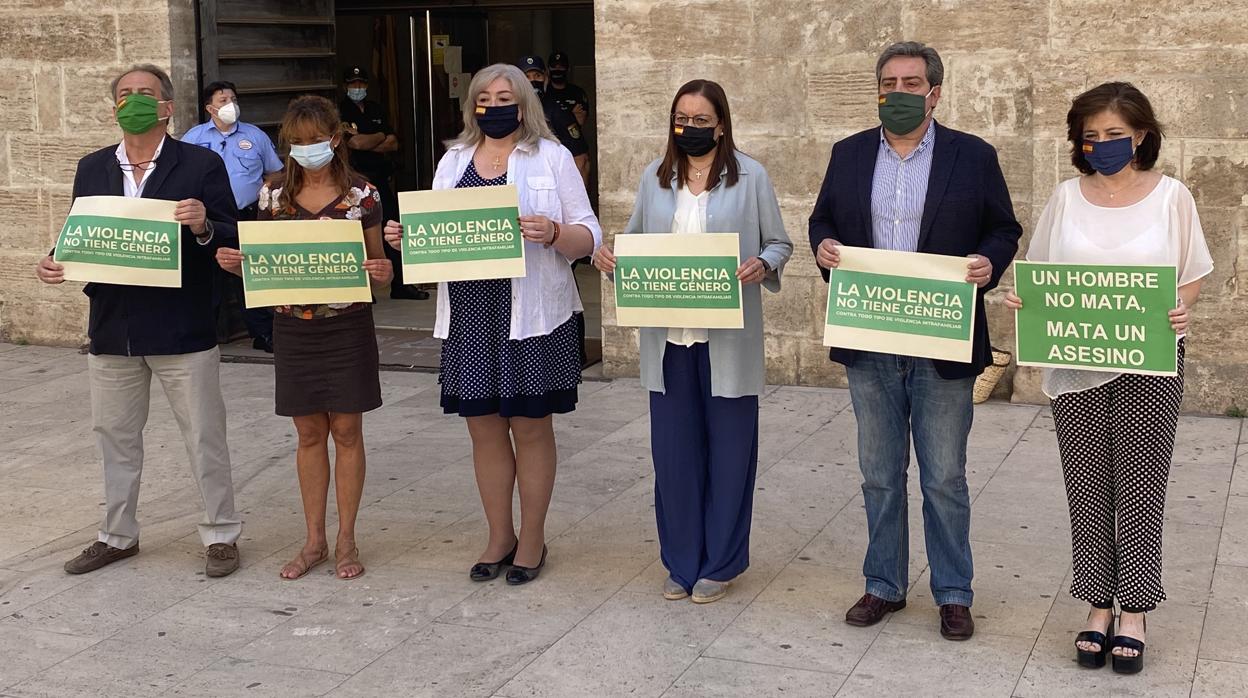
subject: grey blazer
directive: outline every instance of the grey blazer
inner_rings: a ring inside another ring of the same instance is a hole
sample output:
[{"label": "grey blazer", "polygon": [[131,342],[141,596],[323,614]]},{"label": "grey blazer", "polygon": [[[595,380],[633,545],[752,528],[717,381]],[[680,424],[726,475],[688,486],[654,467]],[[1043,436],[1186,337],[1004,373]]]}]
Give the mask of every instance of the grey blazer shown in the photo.
[{"label": "grey blazer", "polygon": [[[785,230],[778,202],[770,178],[761,164],[738,151],[739,179],[736,185],[729,187],[724,179],[708,194],[706,232],[739,233],[741,261],[757,255],[772,269],[761,285],[774,293],[780,290],[781,271],[794,250]],[[731,398],[761,394],[765,386],[763,328],[760,283],[742,286],[744,330],[709,330],[708,348],[710,357],[712,396]],[[670,233],[676,209],[675,178],[671,188],[660,188],[656,173],[661,161],[656,159],[643,172],[633,212],[623,233]],[[647,390],[664,392],[663,360],[668,334],[668,328],[640,328],[640,362],[642,383]]]}]

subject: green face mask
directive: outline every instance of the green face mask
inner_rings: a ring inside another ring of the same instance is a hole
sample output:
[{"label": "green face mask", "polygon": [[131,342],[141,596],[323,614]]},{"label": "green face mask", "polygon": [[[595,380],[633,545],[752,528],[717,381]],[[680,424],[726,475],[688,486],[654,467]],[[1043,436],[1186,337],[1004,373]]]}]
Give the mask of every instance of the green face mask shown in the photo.
[{"label": "green face mask", "polygon": [[146,133],[158,124],[163,119],[158,116],[158,105],[163,103],[151,96],[140,94],[131,94],[122,98],[116,108],[116,118],[119,125],[125,133],[136,134]]},{"label": "green face mask", "polygon": [[934,86],[925,96],[903,92],[892,92],[879,97],[879,118],[885,129],[896,135],[905,135],[911,133],[922,124],[927,115],[926,99],[935,90]]}]

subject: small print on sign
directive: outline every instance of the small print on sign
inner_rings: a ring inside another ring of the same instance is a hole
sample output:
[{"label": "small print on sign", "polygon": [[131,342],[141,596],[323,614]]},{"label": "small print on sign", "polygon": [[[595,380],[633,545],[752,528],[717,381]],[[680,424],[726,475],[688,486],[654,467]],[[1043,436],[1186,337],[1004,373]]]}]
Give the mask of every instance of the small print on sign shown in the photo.
[{"label": "small print on sign", "polygon": [[1023,308],[1016,313],[1018,364],[1161,375],[1177,375],[1176,336],[1169,322],[1169,312],[1177,303],[1177,272],[1173,266],[1076,265],[1028,262],[1016,262],[1017,295],[1023,300]]},{"label": "small print on sign", "polygon": [[70,280],[144,286],[177,287],[181,286],[181,227],[172,216],[176,202],[131,197],[99,196],[76,199],[58,238],[54,259],[65,267],[65,278]]},{"label": "small print on sign", "polygon": [[409,282],[455,281],[519,277],[525,274],[525,244],[519,228],[518,192],[514,185],[399,193],[400,220],[403,230],[401,249],[404,278]]},{"label": "small print on sign", "polygon": [[637,234],[621,235],[616,238],[617,267],[614,274],[617,323],[622,326],[660,327],[681,327],[707,329],[738,329],[744,327],[740,280],[735,276],[739,263],[739,236],[735,233],[707,233],[696,235],[668,234]]}]

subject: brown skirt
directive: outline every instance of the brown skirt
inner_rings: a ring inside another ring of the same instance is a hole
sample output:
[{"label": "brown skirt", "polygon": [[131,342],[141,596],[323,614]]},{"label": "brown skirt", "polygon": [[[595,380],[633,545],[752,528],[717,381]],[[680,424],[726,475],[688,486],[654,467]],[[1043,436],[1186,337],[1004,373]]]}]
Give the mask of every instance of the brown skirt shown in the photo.
[{"label": "brown skirt", "polygon": [[362,310],[334,316],[302,319],[279,313],[274,316],[275,414],[290,417],[324,413],[362,413],[378,408],[382,403],[379,379],[379,357],[371,305]]}]

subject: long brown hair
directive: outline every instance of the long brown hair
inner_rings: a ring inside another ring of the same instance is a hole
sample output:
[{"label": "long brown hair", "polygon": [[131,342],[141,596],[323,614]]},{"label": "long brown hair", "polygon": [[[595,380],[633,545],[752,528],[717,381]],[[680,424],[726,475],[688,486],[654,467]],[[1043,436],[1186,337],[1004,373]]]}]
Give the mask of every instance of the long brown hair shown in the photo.
[{"label": "long brown hair", "polygon": [[[341,194],[345,194],[349,190],[356,175],[350,167],[342,123],[337,107],[328,99],[315,95],[304,95],[291,100],[280,127],[279,140],[284,146],[289,147],[293,139],[304,136],[312,132],[340,138],[338,144],[334,149],[334,157],[329,166],[332,180]],[[297,195],[305,184],[305,170],[289,153],[286,157],[284,171],[273,186],[281,186],[280,203],[283,208],[294,209]]]},{"label": "long brown hair", "polygon": [[696,79],[681,86],[673,99],[668,122],[668,135],[666,152],[657,171],[658,182],[662,188],[670,188],[672,178],[675,173],[678,188],[683,188],[688,174],[688,161],[676,146],[673,124],[677,104],[681,97],[690,94],[703,96],[712,104],[722,130],[715,157],[707,173],[706,190],[710,190],[719,184],[721,172],[726,168],[727,186],[734,186],[739,178],[739,165],[735,155],[736,151],[732,136],[730,110],[725,92],[719,84],[710,80]]},{"label": "long brown hair", "polygon": [[1089,175],[1095,171],[1086,158],[1082,150],[1084,126],[1088,119],[1104,111],[1111,111],[1121,116],[1132,129],[1145,132],[1142,142],[1135,150],[1134,161],[1137,169],[1143,171],[1150,170],[1155,164],[1159,156],[1164,131],[1154,112],[1150,101],[1140,90],[1130,83],[1109,81],[1086,91],[1075,98],[1067,115],[1068,139],[1072,145],[1071,162],[1081,173]]}]

